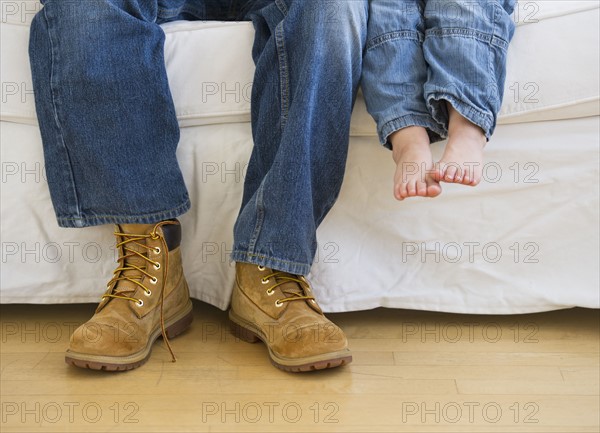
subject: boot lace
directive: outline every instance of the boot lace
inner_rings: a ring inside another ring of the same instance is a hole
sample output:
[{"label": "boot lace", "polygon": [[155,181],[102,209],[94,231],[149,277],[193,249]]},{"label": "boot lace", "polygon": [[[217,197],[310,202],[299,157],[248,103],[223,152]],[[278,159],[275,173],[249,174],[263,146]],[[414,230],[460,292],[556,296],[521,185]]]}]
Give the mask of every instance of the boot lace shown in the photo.
[{"label": "boot lace", "polygon": [[[306,293],[310,291],[310,287],[308,281],[302,276],[295,275],[280,271],[275,271],[262,277],[262,284],[269,284],[272,278],[276,283],[268,288],[267,294],[272,296],[275,288],[279,287],[281,291],[287,297],[276,300],[275,304],[279,307],[283,306],[283,303],[304,300],[309,300],[316,303],[314,296],[308,296]],[[266,269],[259,265],[258,269],[262,271]],[[294,285],[286,285],[290,282],[294,282]]]},{"label": "boot lace", "polygon": [[[168,248],[165,239],[156,233],[156,229],[162,225],[173,224],[177,223],[170,221],[165,221],[156,225],[150,234],[140,234],[122,233],[117,231],[113,232],[117,239],[116,247],[120,250],[121,254],[117,260],[119,264],[113,273],[113,278],[107,283],[108,292],[102,296],[102,301],[106,298],[123,299],[133,302],[139,307],[143,306],[143,300],[129,296],[136,288],[117,289],[118,281],[128,281],[142,288],[145,294],[149,295],[153,292],[140,282],[145,275],[154,283],[158,280],[146,271],[148,264],[154,266],[157,270],[161,268],[161,264],[153,260],[149,257],[150,250],[160,252],[156,247],[152,247],[140,242],[148,238],[154,240],[160,239],[165,253],[165,265],[163,271],[163,284],[160,295],[160,315],[161,331],[163,339],[172,357],[172,362],[176,362],[176,358],[171,346],[166,332],[163,313],[164,299],[164,285],[167,280],[167,275],[169,267],[168,262]],[[129,261],[131,257],[138,257],[144,260],[144,266],[139,266]],[[134,245],[147,250],[145,254],[129,247]],[[127,271],[134,271],[136,274],[123,275]]]}]

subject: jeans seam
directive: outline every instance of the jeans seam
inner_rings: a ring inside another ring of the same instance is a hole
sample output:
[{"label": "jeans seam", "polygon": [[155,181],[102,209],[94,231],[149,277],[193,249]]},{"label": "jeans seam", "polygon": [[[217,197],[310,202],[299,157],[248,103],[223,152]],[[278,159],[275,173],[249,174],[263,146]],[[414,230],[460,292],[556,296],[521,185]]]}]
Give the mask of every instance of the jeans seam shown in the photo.
[{"label": "jeans seam", "polygon": [[425,37],[439,37],[443,38],[450,37],[461,37],[470,38],[499,47],[505,50],[508,48],[508,42],[501,38],[493,34],[483,32],[476,30],[464,28],[447,28],[443,29],[430,29],[426,30]]},{"label": "jeans seam", "polygon": [[[480,127],[484,130],[485,136],[489,139],[491,135],[493,123],[493,116],[473,106],[459,98],[451,94],[442,92],[438,92],[430,95],[427,99],[427,104],[431,111],[434,113],[432,101],[438,102],[442,100],[445,100],[451,103],[456,110],[464,117],[472,123]],[[447,130],[447,126],[441,119],[437,119],[433,116],[435,120]]]},{"label": "jeans seam", "polygon": [[246,256],[276,261],[282,263],[296,265],[307,266],[305,265],[295,261],[285,260],[262,254],[259,254],[247,251],[236,250],[232,252],[235,253],[240,253]]},{"label": "jeans seam", "polygon": [[[495,77],[496,75],[493,65],[493,42],[490,42],[490,46],[488,48],[488,77]],[[492,102],[494,103],[491,105],[496,105],[495,103],[499,96],[499,90],[497,85],[494,85],[494,96],[493,94],[494,101],[490,101],[491,95],[487,92],[489,96],[487,99],[487,103]],[[494,6],[493,27],[495,30],[497,25],[498,19],[498,8]],[[492,35],[492,40],[497,36]],[[494,80],[494,84],[498,81]]]},{"label": "jeans seam", "polygon": [[298,274],[307,275],[310,271],[311,265],[293,261],[276,258],[274,257],[242,250],[238,248],[231,252],[230,257],[232,261],[236,261],[248,263],[253,263],[246,261],[254,259],[260,264],[269,267],[273,267],[272,263],[284,265],[283,267],[288,269],[282,269],[274,268],[277,270]]},{"label": "jeans seam", "polygon": [[391,149],[389,142],[389,136],[395,132],[407,127],[414,126],[419,126],[428,129],[442,139],[446,137],[446,132],[432,116],[416,114],[408,114],[397,117],[385,122],[380,129],[379,136],[381,144],[385,147]]},{"label": "jeans seam", "polygon": [[256,245],[261,232],[264,220],[264,208],[263,199],[264,181],[259,187],[256,193],[256,222],[254,230],[250,238],[248,247],[249,251],[255,251]]},{"label": "jeans seam", "polygon": [[280,11],[285,17],[288,13],[288,7],[284,0],[275,0],[275,3]]},{"label": "jeans seam", "polygon": [[284,19],[276,26],[275,33],[275,38],[278,55],[281,99],[280,101],[281,105],[281,124],[280,126],[282,132],[286,125],[289,113],[289,75],[287,54],[285,42],[284,29]]},{"label": "jeans seam", "polygon": [[76,215],[81,215],[81,210],[78,197],[71,157],[65,142],[61,124],[59,117],[55,92],[56,86],[54,85],[56,57],[55,48],[53,41],[50,23],[48,19],[46,6],[43,10],[44,17],[48,31],[48,39],[50,44],[51,60],[49,82],[50,80],[50,94],[52,99],[51,103],[53,111],[53,115],[60,141],[67,157],[68,162],[69,174],[71,185],[73,203]]},{"label": "jeans seam", "polygon": [[411,40],[419,43],[423,43],[424,37],[421,32],[410,30],[398,30],[396,31],[392,31],[378,36],[370,40],[367,44],[366,51],[369,51],[387,42],[392,42],[399,39],[406,40]]},{"label": "jeans seam", "polygon": [[110,221],[121,220],[145,219],[143,220],[158,219],[162,220],[164,219],[174,217],[173,214],[179,215],[189,210],[191,204],[188,197],[184,202],[175,208],[153,213],[146,213],[135,215],[99,215],[75,217],[62,217],[58,216],[57,219],[60,225],[71,227],[80,227],[80,225],[74,224],[71,224],[77,221],[83,221],[89,224],[81,226],[90,226],[109,223]]}]

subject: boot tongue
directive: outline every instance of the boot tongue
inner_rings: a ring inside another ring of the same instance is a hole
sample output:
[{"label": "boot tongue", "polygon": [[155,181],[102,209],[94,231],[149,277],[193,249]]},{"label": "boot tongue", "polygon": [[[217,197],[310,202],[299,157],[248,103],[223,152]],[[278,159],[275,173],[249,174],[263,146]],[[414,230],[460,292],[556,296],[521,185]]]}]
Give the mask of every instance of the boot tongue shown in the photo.
[{"label": "boot tongue", "polygon": [[121,224],[117,226],[121,233],[132,234],[148,234],[152,231],[155,226],[154,224]]},{"label": "boot tongue", "polygon": [[[145,235],[150,233],[154,226],[153,225],[123,224],[117,227],[119,232],[131,236],[119,236],[118,242],[132,241],[123,244],[121,248],[120,254],[129,256],[124,260],[120,267],[129,267],[133,265],[143,269],[151,264],[139,256],[130,251],[135,251],[147,257],[149,250],[140,245],[146,245],[146,238],[136,240],[132,240],[136,234],[140,234]],[[114,290],[123,291],[135,291],[139,286],[127,280],[119,280]],[[120,277],[128,277],[134,280],[139,280],[142,275],[141,272],[135,269],[121,271]]]},{"label": "boot tongue", "polygon": [[[125,249],[136,251],[144,255],[148,255],[148,250],[140,245],[136,245],[134,242],[144,245],[146,244],[146,237],[138,240],[125,243],[118,248],[119,257],[126,255],[130,255],[127,259],[119,261],[118,268],[126,268],[133,265],[143,268],[151,264],[141,257]],[[116,232],[129,235],[142,234],[150,234],[155,225],[149,224],[122,224],[115,227]],[[135,291],[139,286],[131,281],[125,280],[120,280],[115,283],[110,284],[109,289],[111,294],[120,294],[124,296],[132,296]],[[128,277],[135,281],[139,280],[142,275],[141,272],[135,269],[120,271],[113,275],[113,278],[122,277]],[[116,298],[109,297],[103,297],[103,299],[97,307],[96,312],[100,311],[110,302]],[[132,236],[117,236],[117,244],[133,238]]]}]

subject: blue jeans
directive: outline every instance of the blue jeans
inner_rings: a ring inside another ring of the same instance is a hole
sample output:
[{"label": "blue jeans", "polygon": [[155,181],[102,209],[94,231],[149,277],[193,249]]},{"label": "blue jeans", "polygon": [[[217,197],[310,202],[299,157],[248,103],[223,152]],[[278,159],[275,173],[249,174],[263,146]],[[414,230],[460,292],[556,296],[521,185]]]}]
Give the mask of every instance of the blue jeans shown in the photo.
[{"label": "blue jeans", "polygon": [[245,182],[242,206],[234,231],[233,260],[254,263],[297,274],[308,274],[316,249],[316,229],[334,203],[341,187],[347,153],[351,112],[361,74],[363,49],[366,39],[368,0],[42,0],[44,7],[35,17],[31,27],[30,54],[37,112],[43,143],[49,187],[59,226],[82,227],[108,223],[151,223],[179,216],[190,208],[190,201],[175,154],[179,138],[179,129],[167,79],[163,53],[165,36],[159,24],[176,20],[252,20],[257,31],[252,55],[257,66],[252,95],[253,150]]},{"label": "blue jeans", "polygon": [[382,144],[391,147],[388,138],[393,132],[409,126],[421,126],[427,129],[432,142],[446,137],[448,130],[448,113],[445,101],[449,101],[461,115],[482,128],[488,140],[493,133],[502,101],[506,71],[506,58],[508,45],[514,33],[514,24],[510,16],[514,8],[515,0],[425,0],[370,0],[367,44],[364,58],[362,86],[368,110],[377,122],[379,136]]}]

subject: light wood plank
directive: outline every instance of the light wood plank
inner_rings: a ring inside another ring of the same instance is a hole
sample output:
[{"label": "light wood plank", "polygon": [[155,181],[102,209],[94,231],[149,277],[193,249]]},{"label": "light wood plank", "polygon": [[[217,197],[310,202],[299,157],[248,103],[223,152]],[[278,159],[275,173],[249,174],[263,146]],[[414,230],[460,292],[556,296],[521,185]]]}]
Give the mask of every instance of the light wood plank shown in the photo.
[{"label": "light wood plank", "polygon": [[[162,341],[156,342],[151,359],[144,367],[127,373],[110,374],[72,368],[63,363],[70,330],[87,319],[94,309],[92,305],[33,306],[29,305],[1,306],[0,387],[2,410],[1,432],[123,432],[133,431],[206,432],[499,432],[597,432],[600,428],[600,339],[598,310],[577,309],[522,316],[474,316],[400,310],[380,310],[328,315],[347,332],[354,355],[354,363],[347,367],[313,374],[287,374],[270,366],[264,345],[240,342],[229,333],[226,314],[212,307],[195,302],[195,324],[189,332],[172,341],[179,362],[172,364]],[[481,330],[500,330],[499,339]],[[449,332],[461,329],[460,338]],[[302,415],[295,420],[297,407]]]}]

